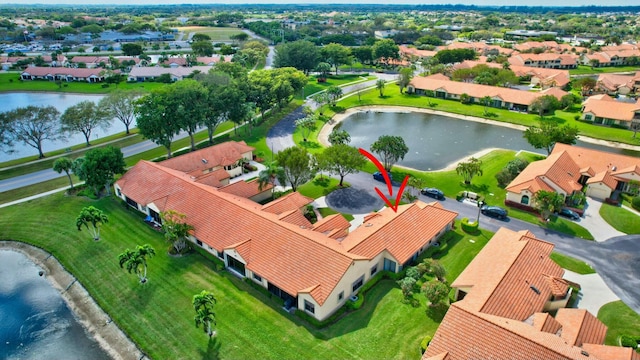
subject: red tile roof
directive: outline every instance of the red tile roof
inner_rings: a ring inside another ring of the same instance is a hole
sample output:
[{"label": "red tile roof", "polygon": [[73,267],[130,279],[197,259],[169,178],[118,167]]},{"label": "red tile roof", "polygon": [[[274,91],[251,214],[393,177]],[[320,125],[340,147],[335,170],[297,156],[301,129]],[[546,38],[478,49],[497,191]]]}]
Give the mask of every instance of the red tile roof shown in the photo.
[{"label": "red tile roof", "polygon": [[225,166],[234,164],[243,157],[243,154],[255,150],[253,147],[249,146],[243,141],[238,142],[230,141],[192,152],[187,153],[183,155],[171,158],[164,161],[160,162],[161,165],[167,167],[187,173],[190,173],[194,171],[212,169],[221,166]]},{"label": "red tile roof", "polygon": [[618,120],[628,122],[632,120],[637,113],[640,113],[640,102],[633,103],[619,102],[605,95],[601,96],[595,96],[590,97],[583,102],[582,114],[590,113],[597,117]]},{"label": "red tile roof", "polygon": [[313,230],[318,232],[323,233],[334,239],[338,239],[342,238],[346,236],[351,225],[342,215],[338,214],[334,214],[326,217],[320,220],[313,225]]},{"label": "red tile roof", "polygon": [[583,347],[589,354],[601,360],[640,360],[640,353],[639,353],[628,347],[622,347],[610,346],[594,344],[584,344]]},{"label": "red tile roof", "polygon": [[98,77],[102,77],[101,73],[104,72],[104,69],[98,68],[75,68],[53,67],[37,67],[29,67],[24,70],[20,75],[28,75],[40,77],[48,76],[49,75],[54,76],[58,75],[63,76],[70,76],[78,78],[88,78],[93,76]]},{"label": "red tile roof", "polygon": [[564,151],[568,153],[572,159],[580,168],[584,168],[588,167],[592,168],[595,173],[609,172],[614,176],[629,172],[633,172],[640,175],[640,158],[636,157],[623,155],[575,146],[559,143],[554,146],[552,154],[559,153]]},{"label": "red tile roof", "polygon": [[576,309],[560,308],[555,317],[556,321],[562,325],[562,331],[560,335],[565,340],[571,345],[581,346],[585,343],[603,344],[607,331],[607,327],[588,311],[584,309]]},{"label": "red tile roof", "polygon": [[274,185],[266,184],[260,191],[259,186],[258,179],[254,179],[250,181],[238,181],[234,183],[220,187],[219,190],[225,192],[246,198],[250,198],[261,193],[266,192],[270,192]]},{"label": "red tile roof", "polygon": [[[346,251],[368,258],[372,258],[386,249],[400,264],[404,264],[426,243],[456,218],[457,213],[445,209],[438,203],[427,204],[420,201],[411,204],[399,206],[397,213],[387,208],[377,213],[378,216],[368,218],[365,223],[354,230],[340,243]],[[423,221],[429,219],[428,223]]]},{"label": "red tile roof", "polygon": [[572,157],[567,152],[557,152],[554,147],[552,154],[545,159],[531,163],[507,186],[506,191],[519,193],[526,189],[534,193],[539,190],[554,191],[551,183],[563,190],[565,193],[570,194],[574,191],[582,189],[582,185],[578,184],[581,175],[580,171],[581,167],[573,161]]},{"label": "red tile roof", "polygon": [[304,206],[311,204],[314,200],[301,194],[297,192],[293,192],[288,194],[266,204],[262,206],[262,210],[268,212],[276,214],[280,214],[287,211],[301,208]]}]

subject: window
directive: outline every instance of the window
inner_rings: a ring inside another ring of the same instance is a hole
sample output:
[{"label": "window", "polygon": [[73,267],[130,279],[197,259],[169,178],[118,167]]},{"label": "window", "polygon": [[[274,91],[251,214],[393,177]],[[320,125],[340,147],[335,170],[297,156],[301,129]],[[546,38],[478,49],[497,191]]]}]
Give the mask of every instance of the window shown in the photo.
[{"label": "window", "polygon": [[370,275],[373,276],[376,272],[377,274],[377,264],[375,265],[371,268]]},{"label": "window", "polygon": [[223,252],[217,251],[217,256],[222,259],[224,258],[224,256]]},{"label": "window", "polygon": [[358,280],[354,282],[352,286],[352,290],[353,292],[357,291],[360,287],[362,287],[364,280],[364,275],[358,279]]},{"label": "window", "polygon": [[256,281],[261,282],[262,282],[262,280],[261,276],[257,275],[259,274],[253,273],[253,277]]},{"label": "window", "polygon": [[117,196],[120,197],[122,197],[121,189],[120,188],[116,188],[117,192]]},{"label": "window", "polygon": [[197,239],[196,238],[196,243],[200,246],[202,247],[203,245],[202,241],[201,241]]},{"label": "window", "polygon": [[306,311],[312,313],[312,314],[315,313],[315,308],[314,304],[313,304],[306,300],[304,300],[304,307]]},{"label": "window", "polygon": [[338,301],[339,301],[343,300],[344,296],[344,291],[343,291],[339,293],[338,296]]},{"label": "window", "polygon": [[529,204],[529,196],[527,195],[523,195],[521,199],[521,203],[527,205]]}]

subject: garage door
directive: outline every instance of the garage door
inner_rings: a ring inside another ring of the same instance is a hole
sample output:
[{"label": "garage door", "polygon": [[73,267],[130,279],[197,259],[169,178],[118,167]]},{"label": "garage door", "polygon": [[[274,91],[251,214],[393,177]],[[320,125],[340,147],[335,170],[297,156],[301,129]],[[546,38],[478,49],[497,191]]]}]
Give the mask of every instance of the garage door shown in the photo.
[{"label": "garage door", "polygon": [[587,196],[591,197],[595,199],[603,200],[609,197],[610,193],[610,192],[604,189],[596,188],[589,187],[587,191]]}]

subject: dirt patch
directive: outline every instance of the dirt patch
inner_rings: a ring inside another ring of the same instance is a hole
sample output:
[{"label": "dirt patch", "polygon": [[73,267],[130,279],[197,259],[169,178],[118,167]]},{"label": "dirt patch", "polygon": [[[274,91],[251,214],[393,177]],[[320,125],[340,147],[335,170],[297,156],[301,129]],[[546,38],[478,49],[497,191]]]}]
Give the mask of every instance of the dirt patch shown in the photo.
[{"label": "dirt patch", "polygon": [[0,241],[0,249],[8,249],[22,253],[45,270],[45,276],[60,293],[62,297],[84,328],[113,359],[134,360],[139,360],[148,358],[126,335],[96,303],[79,281],[60,264],[55,257],[41,249],[24,243],[9,241]]}]

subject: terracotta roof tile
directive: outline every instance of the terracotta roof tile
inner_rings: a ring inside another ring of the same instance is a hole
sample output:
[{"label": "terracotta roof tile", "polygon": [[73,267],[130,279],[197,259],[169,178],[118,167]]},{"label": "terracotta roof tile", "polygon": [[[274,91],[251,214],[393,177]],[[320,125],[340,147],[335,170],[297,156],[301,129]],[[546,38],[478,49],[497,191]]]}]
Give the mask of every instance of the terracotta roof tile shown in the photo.
[{"label": "terracotta roof tile", "polygon": [[640,158],[636,157],[617,154],[565,144],[558,143],[554,146],[553,153],[566,151],[571,157],[574,162],[581,168],[591,167],[595,173],[606,171],[616,174],[616,171],[636,169],[640,169]]},{"label": "terracotta roof tile", "polygon": [[297,192],[293,192],[277,199],[262,206],[262,210],[272,213],[276,214],[280,214],[287,211],[295,209],[299,209],[313,202],[313,199],[305,196]]},{"label": "terracotta roof tile", "polygon": [[[597,117],[619,120],[629,122],[633,119],[636,113],[640,113],[640,105],[636,103],[619,102],[610,98],[604,98],[600,100],[594,97],[589,97],[583,104],[582,114],[590,113]],[[613,100],[615,104],[610,101]]]},{"label": "terracotta roof tile", "polygon": [[203,171],[213,169],[222,166],[234,164],[244,156],[242,155],[251,152],[256,149],[248,145],[243,141],[238,142],[230,141],[187,153],[183,155],[171,158],[164,161],[160,162],[161,165],[167,167],[187,173],[197,170]]},{"label": "terracotta roof tile", "polygon": [[246,198],[250,198],[261,193],[271,191],[273,185],[269,184],[265,185],[261,191],[259,188],[259,184],[257,178],[249,181],[238,181],[234,183],[220,187],[219,190],[225,192]]},{"label": "terracotta roof tile", "polygon": [[296,225],[304,229],[308,229],[312,228],[312,224],[309,221],[302,213],[299,209],[295,209],[284,212],[278,215],[278,219],[285,222]]},{"label": "terracotta roof tile", "polygon": [[588,311],[584,309],[561,308],[557,312],[555,318],[562,326],[561,337],[567,341],[570,345],[582,346],[583,343],[588,343],[599,344],[603,343],[607,332],[607,327]]},{"label": "terracotta roof tile", "polygon": [[[578,182],[581,175],[580,167],[574,162],[568,153],[558,152],[554,150],[551,155],[545,159],[531,163],[508,185],[506,189],[511,192],[520,192],[524,189],[530,189],[534,193],[538,190],[552,191],[554,189],[546,182],[549,181],[562,189],[565,193],[570,194],[574,191],[583,188]],[[532,186],[532,180],[536,180],[535,185],[537,186]]]},{"label": "terracotta roof tile", "polygon": [[557,335],[559,331],[563,326],[555,320],[550,314],[546,313],[542,313],[538,312],[533,315],[533,322],[532,326],[539,331],[545,332]]},{"label": "terracotta roof tile", "polygon": [[351,225],[341,214],[334,214],[326,217],[320,220],[313,225],[313,230],[322,233],[329,234],[333,234],[332,238],[339,238],[334,235],[346,234]]},{"label": "terracotta roof tile", "polygon": [[627,347],[609,346],[597,344],[590,344],[584,343],[583,347],[589,354],[596,357],[601,360],[640,360],[640,354],[631,348]]},{"label": "terracotta roof tile", "polygon": [[388,251],[400,264],[406,263],[419,249],[456,218],[457,214],[443,208],[437,203],[428,204],[419,201],[414,203],[399,206],[397,213],[389,208],[385,208],[374,217],[369,217],[367,221],[350,233],[347,237],[342,240],[341,244],[346,251],[368,258],[372,258],[384,250]]}]

